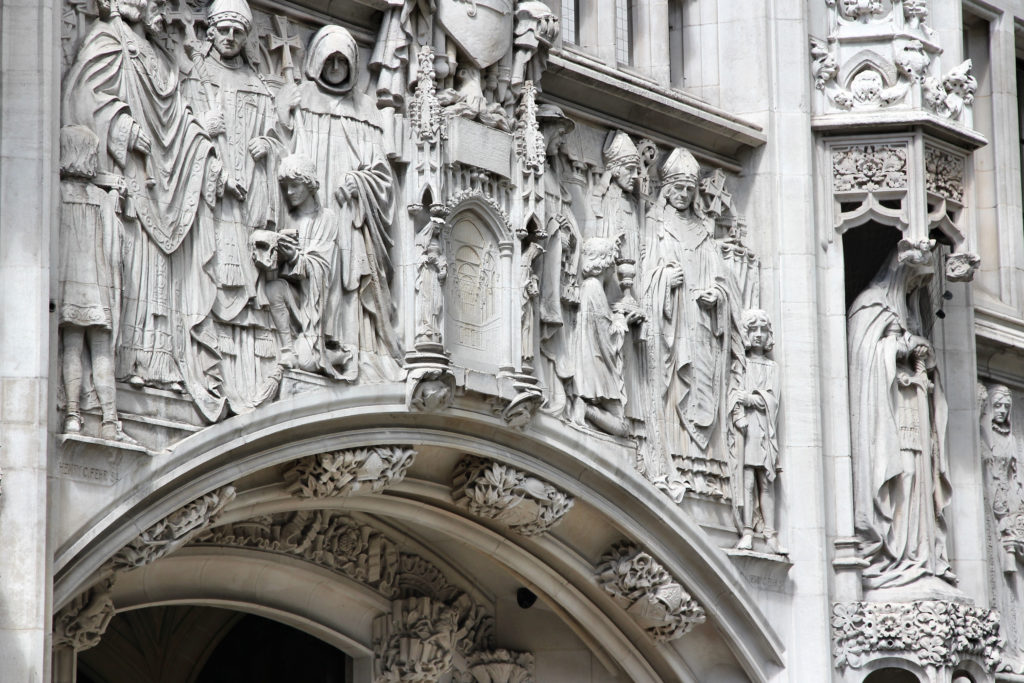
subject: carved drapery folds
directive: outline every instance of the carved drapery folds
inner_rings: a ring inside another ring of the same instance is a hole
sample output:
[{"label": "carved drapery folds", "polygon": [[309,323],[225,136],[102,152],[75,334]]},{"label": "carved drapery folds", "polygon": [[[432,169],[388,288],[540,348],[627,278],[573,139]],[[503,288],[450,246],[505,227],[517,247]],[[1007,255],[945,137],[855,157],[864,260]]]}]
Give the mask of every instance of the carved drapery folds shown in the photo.
[{"label": "carved drapery folds", "polygon": [[999,615],[995,611],[957,602],[924,600],[907,603],[848,602],[834,604],[832,610],[833,654],[838,668],[860,668],[876,657],[897,656],[907,658],[926,668],[954,668],[966,659],[973,659],[989,670],[994,670],[1000,659],[1002,642],[999,632]]},{"label": "carved drapery folds", "polygon": [[299,498],[321,498],[342,496],[358,491],[365,485],[372,493],[378,493],[402,480],[415,457],[416,451],[410,447],[398,446],[377,446],[331,452],[306,457],[287,469],[284,474],[289,493]]},{"label": "carved drapery folds", "polygon": [[681,637],[706,619],[704,608],[692,598],[683,586],[670,575],[663,565],[636,545],[622,541],[609,549],[602,557],[597,569],[597,580],[615,599],[656,641],[668,641]]},{"label": "carved drapery folds", "polygon": [[984,464],[987,503],[999,540],[1004,571],[1013,572],[1018,568],[1013,556],[1024,558],[1024,474],[1021,470],[1021,446],[1013,432],[1012,416],[1013,406],[1013,395],[1009,388],[1003,385],[994,385],[988,388],[979,386],[979,401],[981,405],[981,430],[982,460]]},{"label": "carved drapery folds", "polygon": [[575,499],[552,485],[505,464],[475,456],[466,456],[457,465],[452,478],[452,496],[457,504],[474,514],[500,522],[520,534],[530,536],[546,532],[559,523],[572,507]]},{"label": "carved drapery folds", "polygon": [[116,571],[135,569],[151,563],[179,549],[189,542],[198,534],[215,522],[224,509],[235,497],[236,493],[234,486],[225,486],[202,496],[148,528],[111,558],[108,563],[109,567]]}]

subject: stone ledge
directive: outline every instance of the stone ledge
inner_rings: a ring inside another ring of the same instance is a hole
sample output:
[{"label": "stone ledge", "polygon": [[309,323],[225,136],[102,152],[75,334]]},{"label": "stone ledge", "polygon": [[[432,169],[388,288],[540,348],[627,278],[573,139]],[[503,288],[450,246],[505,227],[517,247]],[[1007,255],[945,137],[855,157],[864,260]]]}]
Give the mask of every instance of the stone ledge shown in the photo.
[{"label": "stone ledge", "polygon": [[732,548],[724,550],[750,585],[760,589],[786,593],[790,592],[787,587],[788,572],[794,563],[787,556],[772,554],[751,550],[740,550]]}]

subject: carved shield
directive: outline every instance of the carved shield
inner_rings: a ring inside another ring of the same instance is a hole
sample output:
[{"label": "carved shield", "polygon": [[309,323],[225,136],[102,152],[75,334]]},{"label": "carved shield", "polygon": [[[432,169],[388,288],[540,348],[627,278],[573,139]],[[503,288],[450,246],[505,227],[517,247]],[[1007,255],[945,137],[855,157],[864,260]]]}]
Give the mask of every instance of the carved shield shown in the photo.
[{"label": "carved shield", "polygon": [[436,18],[446,32],[476,67],[483,69],[499,61],[512,48],[514,15],[512,0],[438,0]]}]

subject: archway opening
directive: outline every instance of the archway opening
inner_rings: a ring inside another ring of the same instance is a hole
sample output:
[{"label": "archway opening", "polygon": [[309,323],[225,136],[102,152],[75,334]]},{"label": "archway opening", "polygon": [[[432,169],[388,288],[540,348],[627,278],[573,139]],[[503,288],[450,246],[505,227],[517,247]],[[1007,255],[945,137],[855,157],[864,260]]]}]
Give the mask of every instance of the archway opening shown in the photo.
[{"label": "archway opening", "polygon": [[167,605],[120,612],[113,618],[99,646],[79,653],[77,681],[83,683],[244,683],[260,680],[299,680],[310,683],[350,683],[352,679],[352,659],[336,648],[298,629],[264,617],[227,609],[187,605]]},{"label": "archway opening", "polygon": [[910,671],[893,667],[886,668],[873,672],[864,679],[864,683],[920,683],[918,677]]}]

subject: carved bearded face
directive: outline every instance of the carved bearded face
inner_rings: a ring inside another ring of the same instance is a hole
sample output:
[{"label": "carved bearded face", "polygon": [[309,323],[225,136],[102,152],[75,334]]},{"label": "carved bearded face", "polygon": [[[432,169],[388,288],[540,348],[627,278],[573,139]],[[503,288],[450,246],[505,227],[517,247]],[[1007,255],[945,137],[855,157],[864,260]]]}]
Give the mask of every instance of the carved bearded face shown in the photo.
[{"label": "carved bearded face", "polygon": [[685,211],[691,207],[695,196],[696,188],[696,182],[694,179],[684,178],[672,183],[665,188],[665,194],[668,204],[677,210],[681,212]]},{"label": "carved bearded face", "polygon": [[321,73],[321,79],[326,83],[333,86],[340,86],[348,79],[350,70],[347,58],[341,52],[336,52],[328,56],[324,63]]},{"label": "carved bearded face", "polygon": [[120,15],[123,20],[129,24],[134,24],[141,21],[147,9],[148,4],[148,0],[119,0],[117,7]]},{"label": "carved bearded face", "polygon": [[164,12],[166,4],[166,0],[149,0],[146,4],[145,14],[143,19],[146,32],[152,35],[162,35],[165,28],[165,21]]},{"label": "carved bearded face", "polygon": [[238,56],[241,52],[246,42],[247,32],[244,26],[238,22],[230,20],[221,20],[210,28],[209,35],[215,49],[221,57],[229,59]]}]

